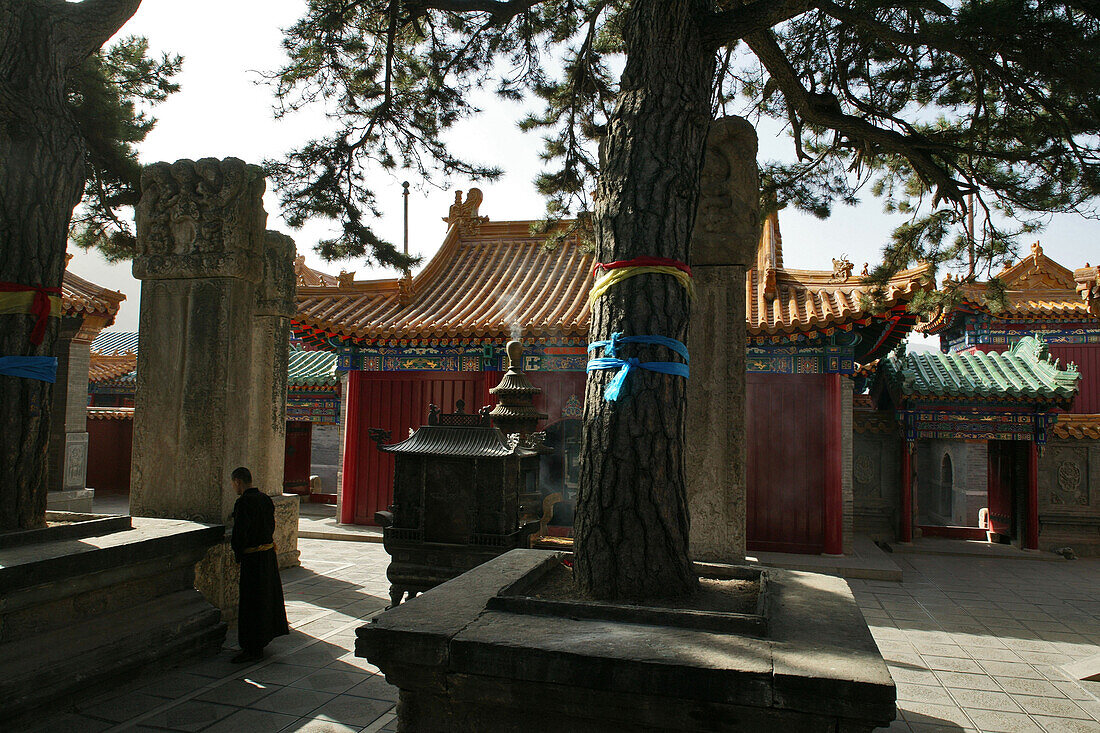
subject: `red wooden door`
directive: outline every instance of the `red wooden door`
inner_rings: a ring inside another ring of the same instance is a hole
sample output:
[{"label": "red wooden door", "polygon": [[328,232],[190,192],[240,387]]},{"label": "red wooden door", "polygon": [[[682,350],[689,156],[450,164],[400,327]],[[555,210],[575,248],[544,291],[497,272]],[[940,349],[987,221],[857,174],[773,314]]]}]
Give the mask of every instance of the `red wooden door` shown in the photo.
[{"label": "red wooden door", "polygon": [[987,450],[988,460],[988,470],[987,481],[990,530],[1005,537],[1012,537],[1014,533],[1013,518],[1013,487],[1016,481],[1013,441],[989,441]]},{"label": "red wooden door", "polygon": [[802,553],[821,553],[824,547],[824,508],[826,481],[827,400],[826,393],[827,375],[792,375],[748,374],[746,400],[747,424],[746,442],[747,462],[747,544],[750,549]]},{"label": "red wooden door", "polygon": [[308,421],[288,421],[286,425],[286,434],[284,460],[284,492],[309,495],[309,480],[311,465],[311,451],[312,423]]},{"label": "red wooden door", "polygon": [[369,428],[380,428],[391,432],[390,442],[399,442],[407,437],[410,429],[416,429],[427,422],[429,404],[436,404],[445,412],[454,412],[457,400],[464,400],[466,412],[476,412],[480,407],[490,403],[488,387],[497,385],[501,376],[499,372],[359,372],[358,417],[349,415],[347,420],[358,420],[357,458],[354,491],[349,494],[348,487],[344,489],[342,501],[354,500],[353,518],[356,524],[374,524],[374,513],[386,509],[392,501],[394,462],[392,454],[380,452],[369,436]]}]

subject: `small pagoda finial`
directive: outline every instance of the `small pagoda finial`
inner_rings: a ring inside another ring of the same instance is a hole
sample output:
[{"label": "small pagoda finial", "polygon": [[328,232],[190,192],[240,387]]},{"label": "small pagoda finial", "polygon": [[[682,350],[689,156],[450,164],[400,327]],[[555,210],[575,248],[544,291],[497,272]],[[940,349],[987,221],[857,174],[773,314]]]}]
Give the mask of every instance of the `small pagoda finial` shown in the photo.
[{"label": "small pagoda finial", "polygon": [[522,363],[521,361],[523,350],[522,342],[518,340],[512,340],[507,343],[506,348],[506,352],[509,360],[508,369],[517,371],[521,370]]}]

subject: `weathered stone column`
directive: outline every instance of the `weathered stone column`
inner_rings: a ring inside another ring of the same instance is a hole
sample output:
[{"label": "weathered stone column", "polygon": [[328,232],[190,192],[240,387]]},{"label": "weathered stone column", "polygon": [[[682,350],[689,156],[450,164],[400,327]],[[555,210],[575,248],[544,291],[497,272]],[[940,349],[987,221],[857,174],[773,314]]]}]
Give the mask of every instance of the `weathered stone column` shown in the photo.
[{"label": "weathered stone column", "polygon": [[745,383],[746,312],[745,271],[754,256],[760,234],[756,133],[750,122],[738,117],[728,117],[713,121],[707,144],[698,211],[691,246],[691,263],[697,297],[693,301],[688,337],[691,376],[687,388],[687,425],[691,435],[686,443],[687,489],[691,522],[690,551],[694,560],[727,563],[743,560],[746,546]]},{"label": "weathered stone column", "polygon": [[94,492],[86,488],[86,475],[88,451],[88,434],[86,428],[87,389],[90,354],[90,343],[81,332],[83,321],[81,317],[66,316],[61,319],[60,330],[54,348],[54,354],[58,359],[57,377],[53,387],[53,408],[51,412],[47,509],[55,511],[91,512]]},{"label": "weathered stone column", "polygon": [[[265,183],[259,168],[232,158],[152,164],[142,174],[142,198],[137,208],[138,253],[132,270],[142,285],[130,507],[133,516],[181,518],[227,524],[236,498],[229,479],[235,466],[249,466],[259,489],[281,497],[287,356],[286,343],[287,293],[279,258],[291,269],[292,248],[283,237],[267,237],[262,199]],[[196,569],[196,584],[212,602],[231,616],[236,606],[236,569],[226,541],[212,550]],[[280,559],[296,562],[297,498],[277,513]]]},{"label": "weathered stone column", "polygon": [[271,496],[275,505],[277,530],[274,540],[277,548],[280,568],[299,565],[297,543],[299,500],[297,495],[283,493],[286,432],[286,400],[288,381],[290,318],[295,312],[296,281],[293,262],[296,253],[293,238],[270,230],[266,232],[263,256],[263,276],[258,291],[252,331],[253,405],[251,414],[257,420],[257,427],[251,435],[253,442],[251,449],[253,457],[250,467],[256,484]]}]

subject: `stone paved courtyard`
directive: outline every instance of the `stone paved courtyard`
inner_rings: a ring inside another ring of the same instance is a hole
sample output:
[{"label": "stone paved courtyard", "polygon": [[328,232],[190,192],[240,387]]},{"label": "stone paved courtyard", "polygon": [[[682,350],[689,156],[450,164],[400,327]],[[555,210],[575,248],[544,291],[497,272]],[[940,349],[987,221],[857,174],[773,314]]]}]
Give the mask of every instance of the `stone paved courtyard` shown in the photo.
[{"label": "stone paved courtyard", "polygon": [[[1053,733],[1100,730],[1100,683],[1075,684],[1060,666],[1100,652],[1100,560],[1056,561],[990,559],[929,555],[893,555],[904,571],[904,582],[850,581],[897,684],[900,714],[888,731],[1046,731]],[[386,604],[385,553],[380,544],[306,539],[300,541],[303,567],[284,572],[283,580],[292,634],[273,643],[262,663],[249,666],[230,665],[236,633],[231,629],[225,650],[215,657],[184,662],[176,668],[147,674],[127,684],[65,706],[42,719],[32,731],[82,732],[163,730],[243,733],[285,731],[393,731],[395,691],[371,665],[353,655],[354,630]]]}]

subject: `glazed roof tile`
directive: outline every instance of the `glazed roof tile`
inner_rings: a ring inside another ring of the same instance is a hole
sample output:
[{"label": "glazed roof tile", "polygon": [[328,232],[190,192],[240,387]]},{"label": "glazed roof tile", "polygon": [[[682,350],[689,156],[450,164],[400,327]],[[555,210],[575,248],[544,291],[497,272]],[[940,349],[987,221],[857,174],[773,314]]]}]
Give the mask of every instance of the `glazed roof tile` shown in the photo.
[{"label": "glazed roof tile", "polygon": [[1013,399],[1027,401],[1046,401],[1069,402],[1075,397],[1081,376],[1074,365],[1062,368],[1050,356],[1042,339],[1029,336],[1022,339],[1006,353],[963,352],[947,354],[935,352],[908,353],[903,360],[892,357],[884,360],[886,378],[897,387],[904,398],[987,400]]},{"label": "glazed roof tile", "polygon": [[333,334],[358,339],[507,338],[517,330],[527,337],[583,336],[587,330],[589,311],[587,299],[593,256],[582,251],[574,237],[551,249],[545,246],[545,237],[530,235],[531,222],[483,223],[476,234],[463,234],[460,225],[452,224],[441,249],[416,277],[359,282],[344,281],[335,287],[298,287],[298,322]]},{"label": "glazed roof tile", "polygon": [[113,354],[130,353],[137,354],[139,339],[137,332],[101,332],[95,339],[90,347],[93,352],[108,355]]},{"label": "glazed roof tile", "polygon": [[1062,439],[1077,439],[1100,440],[1100,414],[1074,414],[1064,413],[1058,415],[1057,421],[1052,428],[1054,437]]},{"label": "glazed roof tile", "polygon": [[99,315],[108,319],[105,325],[111,325],[122,301],[127,297],[120,292],[110,290],[90,282],[72,273],[66,269],[63,276],[62,289],[62,298],[64,314],[69,316],[82,315]]},{"label": "glazed roof tile", "polygon": [[[301,334],[316,333],[353,340],[491,339],[515,337],[517,329],[523,337],[586,336],[589,324],[588,293],[592,283],[592,255],[582,250],[577,237],[569,237],[548,250],[544,237],[531,234],[531,221],[487,222],[482,216],[475,227],[452,221],[441,249],[414,278],[355,282],[344,272],[335,286],[298,287],[296,325]],[[757,265],[750,270],[746,295],[748,328],[752,336],[808,333],[835,326],[847,327],[874,317],[862,300],[869,288],[842,263],[837,271],[784,270],[778,220],[775,214],[767,220],[758,249]],[[918,291],[932,286],[927,265],[899,273],[889,283],[884,301],[887,309],[903,305]]]},{"label": "glazed roof tile", "polygon": [[86,407],[86,414],[88,420],[133,420],[134,416],[134,407]]},{"label": "glazed roof tile", "polygon": [[113,381],[133,381],[136,370],[137,357],[135,353],[129,352],[114,354],[102,354],[92,350],[89,361],[89,382],[95,383]]},{"label": "glazed roof tile", "polygon": [[336,369],[337,358],[334,353],[319,351],[292,351],[289,356],[288,369],[288,385],[294,387],[304,387],[333,386],[337,384]]},{"label": "glazed roof tile", "polygon": [[[782,241],[777,214],[773,213],[765,222],[755,267],[748,272],[747,303],[748,330],[751,335],[805,332],[867,318],[872,314],[864,301],[870,290],[861,277],[852,275],[852,263],[836,259],[834,271],[784,269],[783,264]],[[888,309],[907,302],[919,291],[933,287],[928,264],[901,271],[887,283],[883,306]]]},{"label": "glazed roof tile", "polygon": [[1004,286],[1004,308],[996,309],[987,300],[988,282],[975,282],[956,284],[949,276],[944,282],[944,286],[957,285],[961,304],[955,309],[937,314],[917,329],[930,334],[940,333],[950,327],[959,311],[978,311],[1003,319],[1038,320],[1079,320],[1092,318],[1096,314],[1090,314],[1090,303],[1081,283],[1087,276],[1088,267],[1076,272],[1082,273],[1082,280],[1075,280],[1075,273],[1045,255],[1040,244],[1036,243],[1031,246],[1031,254],[1016,263],[1005,267],[996,277]]}]

